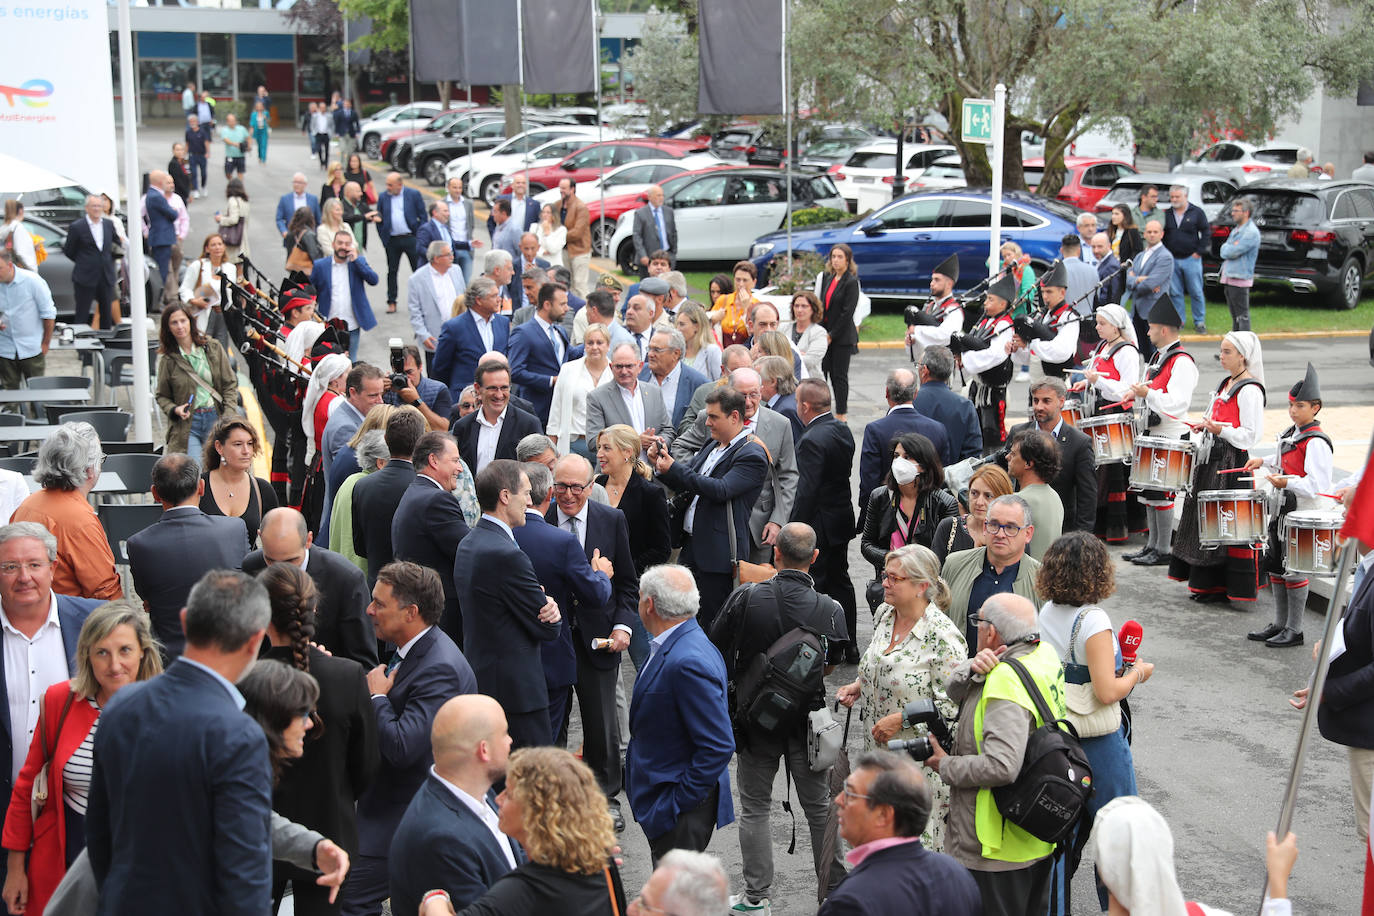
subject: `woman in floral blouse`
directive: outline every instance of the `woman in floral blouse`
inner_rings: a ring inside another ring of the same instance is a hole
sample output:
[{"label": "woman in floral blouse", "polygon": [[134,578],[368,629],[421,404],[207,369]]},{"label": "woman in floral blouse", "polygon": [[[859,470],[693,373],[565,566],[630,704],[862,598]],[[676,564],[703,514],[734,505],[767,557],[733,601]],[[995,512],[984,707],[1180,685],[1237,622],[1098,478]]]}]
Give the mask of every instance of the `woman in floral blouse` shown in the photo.
[{"label": "woman in floral blouse", "polygon": [[[967,657],[965,638],[946,615],[950,599],[949,588],[939,576],[939,566],[931,550],[912,543],[887,554],[883,576],[884,602],[876,611],[872,640],[860,660],[857,680],[838,689],[836,698],[846,706],[860,705],[861,718],[872,727],[865,740],[865,750],[884,747],[889,740],[921,737],[922,731],[902,728],[902,711],[910,701],[932,699],[945,721],[952,726],[959,708],[946,695],[946,685],[956,666]],[[950,793],[934,772],[926,773],[932,792],[932,815],[921,840],[926,849],[941,851]]]}]

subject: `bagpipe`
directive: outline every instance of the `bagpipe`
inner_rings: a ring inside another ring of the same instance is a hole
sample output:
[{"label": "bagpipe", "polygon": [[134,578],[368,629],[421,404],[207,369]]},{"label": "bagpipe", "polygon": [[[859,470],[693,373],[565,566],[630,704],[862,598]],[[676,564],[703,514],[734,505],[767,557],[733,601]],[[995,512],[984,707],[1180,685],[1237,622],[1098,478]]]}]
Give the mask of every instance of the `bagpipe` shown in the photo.
[{"label": "bagpipe", "polygon": [[[1054,339],[1060,328],[1072,323],[1080,322],[1093,315],[1095,310],[1091,310],[1087,315],[1078,312],[1077,308],[1080,303],[1093,300],[1101,289],[1132,266],[1132,260],[1128,259],[1115,270],[1101,279],[1089,290],[1071,302],[1067,302],[1067,308],[1074,312],[1073,316],[1056,325],[1050,325],[1048,321],[1049,309],[1044,310],[1032,317],[1029,313],[1013,318],[1014,333],[1023,341],[1028,343],[1036,339],[1046,341]],[[1041,284],[1037,283],[1033,290],[1037,290]]]}]

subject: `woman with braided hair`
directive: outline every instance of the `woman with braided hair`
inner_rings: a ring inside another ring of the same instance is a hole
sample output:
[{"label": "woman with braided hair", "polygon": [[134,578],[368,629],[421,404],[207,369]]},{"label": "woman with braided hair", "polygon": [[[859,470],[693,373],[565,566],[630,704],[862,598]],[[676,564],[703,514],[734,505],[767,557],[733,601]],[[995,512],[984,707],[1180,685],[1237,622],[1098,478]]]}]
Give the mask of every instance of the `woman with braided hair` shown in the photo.
[{"label": "woman with braided hair", "polygon": [[[272,615],[266,632],[271,645],[265,656],[309,673],[317,680],[321,692],[316,707],[316,726],[308,732],[303,756],[284,769],[274,793],[273,811],[333,839],[353,857],[359,845],[354,804],[372,779],[379,763],[374,716],[362,666],[349,659],[328,655],[312,643],[318,592],[312,578],[299,567],[286,562],[269,566],[260,577],[270,596]],[[287,882],[291,881],[297,914],[338,914],[338,904],[329,904],[329,889],[315,884],[315,875],[276,861],[274,865],[274,900],[279,904]]]}]

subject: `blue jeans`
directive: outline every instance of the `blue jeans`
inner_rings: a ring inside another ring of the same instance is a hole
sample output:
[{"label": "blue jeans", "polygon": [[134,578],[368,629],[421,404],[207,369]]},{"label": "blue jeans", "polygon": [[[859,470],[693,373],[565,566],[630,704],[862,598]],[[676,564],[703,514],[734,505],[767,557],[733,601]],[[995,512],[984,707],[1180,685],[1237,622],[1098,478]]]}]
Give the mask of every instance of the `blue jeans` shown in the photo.
[{"label": "blue jeans", "polygon": [[1185,287],[1187,295],[1191,298],[1191,311],[1193,324],[1206,323],[1206,304],[1204,294],[1203,267],[1201,258],[1189,257],[1176,260],[1170,290],[1175,306],[1181,310],[1184,305]]},{"label": "blue jeans", "polygon": [[349,356],[350,360],[356,362],[361,333],[361,327],[355,327],[349,331]]},{"label": "blue jeans", "polygon": [[186,453],[199,463],[202,459],[205,444],[210,441],[219,417],[218,409],[212,408],[198,408],[192,412],[190,429]]},{"label": "blue jeans", "polygon": [[470,282],[473,268],[473,258],[471,250],[461,250],[454,248],[454,263],[461,269],[465,284]]},{"label": "blue jeans", "polygon": [[189,158],[193,190],[200,190],[208,186],[208,175],[207,156],[190,153]]}]

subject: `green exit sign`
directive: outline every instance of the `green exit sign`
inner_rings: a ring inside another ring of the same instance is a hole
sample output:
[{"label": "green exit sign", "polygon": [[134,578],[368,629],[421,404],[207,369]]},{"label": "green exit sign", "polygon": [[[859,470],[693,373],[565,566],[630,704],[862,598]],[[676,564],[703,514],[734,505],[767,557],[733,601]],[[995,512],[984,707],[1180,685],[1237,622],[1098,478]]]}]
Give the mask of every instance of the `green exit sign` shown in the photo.
[{"label": "green exit sign", "polygon": [[977,99],[965,98],[962,104],[962,138],[964,142],[973,142],[991,144],[993,140],[993,99]]}]

